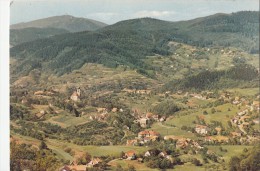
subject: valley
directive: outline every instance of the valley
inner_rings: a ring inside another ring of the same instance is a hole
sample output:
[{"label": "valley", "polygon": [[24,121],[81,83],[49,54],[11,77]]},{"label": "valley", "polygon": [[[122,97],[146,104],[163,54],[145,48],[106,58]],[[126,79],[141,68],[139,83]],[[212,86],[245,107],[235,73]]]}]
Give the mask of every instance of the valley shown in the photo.
[{"label": "valley", "polygon": [[[232,43],[229,38],[225,40],[215,38],[217,34],[225,36],[228,31],[222,31],[222,27],[210,27],[210,21],[217,21],[227,17],[235,19],[224,24],[231,29],[234,23],[239,25],[246,21],[237,21],[237,15],[249,17],[248,22],[255,18],[251,12],[245,12],[222,16],[217,15],[185,22],[174,23],[148,18],[124,21],[92,31],[87,31],[62,34],[18,44],[10,49],[11,83],[10,105],[11,149],[12,167],[27,169],[43,168],[47,170],[68,169],[73,170],[113,170],[117,171],[126,170],[154,171],[164,169],[168,171],[183,170],[230,170],[234,166],[230,163],[243,161],[248,168],[257,167],[246,159],[255,158],[252,162],[256,162],[259,151],[260,132],[259,125],[259,55],[253,52],[257,41],[252,44],[248,43],[252,37],[257,38],[252,27],[243,30],[232,30],[236,41],[242,36],[246,36],[241,43]],[[189,33],[191,25],[194,29],[194,36]],[[202,28],[208,30],[207,34],[200,31]],[[211,34],[208,40],[204,37]],[[199,36],[201,40],[197,42]],[[163,23],[162,27],[158,26]]]}]

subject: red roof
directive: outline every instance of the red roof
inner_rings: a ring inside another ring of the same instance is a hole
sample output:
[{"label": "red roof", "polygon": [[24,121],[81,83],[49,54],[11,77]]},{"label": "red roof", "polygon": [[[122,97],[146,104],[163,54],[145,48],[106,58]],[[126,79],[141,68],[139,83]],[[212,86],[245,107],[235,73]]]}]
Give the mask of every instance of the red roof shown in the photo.
[{"label": "red roof", "polygon": [[133,150],[131,150],[125,153],[125,155],[129,157],[131,157],[135,155],[137,153]]}]

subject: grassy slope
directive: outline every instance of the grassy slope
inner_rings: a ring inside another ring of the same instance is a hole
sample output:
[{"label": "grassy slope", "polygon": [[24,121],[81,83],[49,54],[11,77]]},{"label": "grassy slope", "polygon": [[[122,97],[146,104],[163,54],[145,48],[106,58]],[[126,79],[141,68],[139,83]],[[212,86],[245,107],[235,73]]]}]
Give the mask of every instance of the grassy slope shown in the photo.
[{"label": "grassy slope", "polygon": [[[222,123],[223,125],[223,126],[227,127],[227,122],[232,116],[236,115],[237,110],[238,112],[238,107],[234,105],[230,104],[225,104],[214,108],[217,110],[221,110],[221,112],[217,112],[213,114],[211,114],[211,108],[200,109],[196,112],[183,116],[177,116],[172,119],[166,121],[166,124],[174,125],[180,128],[183,126],[194,126],[196,125],[191,122],[195,120],[196,120],[196,116],[203,116],[207,124],[208,122],[215,120],[213,121],[218,121]],[[208,113],[208,115],[203,115],[203,111],[206,110]],[[230,110],[232,111],[228,111],[228,108],[232,109]],[[185,113],[185,111],[180,112],[183,113]]]}]

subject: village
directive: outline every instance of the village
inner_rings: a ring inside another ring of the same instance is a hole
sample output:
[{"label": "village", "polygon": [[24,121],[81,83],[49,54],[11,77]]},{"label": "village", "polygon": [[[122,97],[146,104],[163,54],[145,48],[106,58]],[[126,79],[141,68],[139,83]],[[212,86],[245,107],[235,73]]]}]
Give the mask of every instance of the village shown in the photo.
[{"label": "village", "polygon": [[[234,94],[229,92],[222,92],[216,96],[213,92],[192,93],[179,91],[175,93],[167,92],[163,94],[158,94],[159,97],[166,98],[173,97],[193,99],[197,99],[201,101],[220,101],[225,104],[238,108],[237,112],[233,113],[232,117],[226,120],[226,122],[230,122],[230,127],[227,129],[217,122],[215,124],[211,124],[205,121],[205,116],[208,116],[209,111],[205,112],[197,118],[197,120],[193,126],[189,125],[183,126],[180,128],[188,134],[193,134],[195,138],[187,138],[186,136],[161,133],[152,126],[158,124],[166,127],[167,131],[176,129],[175,126],[167,124],[170,121],[174,123],[175,117],[168,117],[159,113],[155,113],[150,111],[144,111],[134,107],[131,111],[131,116],[134,118],[133,123],[139,125],[141,130],[132,138],[127,138],[123,141],[125,146],[131,148],[127,151],[122,151],[119,158],[115,158],[114,160],[121,160],[136,161],[140,163],[148,162],[152,156],[169,161],[173,164],[176,163],[176,158],[184,154],[183,152],[193,149],[193,154],[199,154],[206,150],[206,155],[216,156],[216,161],[221,160],[221,157],[211,150],[204,147],[211,145],[217,145],[246,144],[248,145],[260,142],[258,130],[252,130],[252,125],[259,125],[259,119],[256,114],[260,111],[259,100],[259,95],[249,99],[245,97],[234,96]],[[82,117],[86,116],[86,119],[90,121],[107,122],[111,115],[118,113],[123,113],[126,109],[123,107],[114,107],[110,108],[102,107],[96,107],[94,111],[90,114],[88,114],[83,110],[80,109],[81,104],[79,103],[83,100],[81,88],[76,88],[68,99],[65,99],[65,103],[73,103],[71,111],[76,111],[79,113],[78,117]],[[87,163],[82,165],[75,160],[68,164],[63,166],[60,170],[65,171],[73,170],[82,171],[88,168],[99,168],[105,164],[100,157],[94,157]],[[55,105],[49,103],[48,108],[40,110],[36,115],[39,119],[46,117],[49,114],[58,115],[63,111]],[[59,94],[58,90],[54,90],[35,91],[33,94],[34,98],[47,99],[52,99],[55,95]],[[137,90],[123,89],[121,93],[130,93],[139,96],[144,96],[151,95],[151,90]],[[154,148],[154,145],[161,142],[174,144],[174,147],[177,151],[166,150]],[[30,93],[26,92],[21,99],[21,104],[28,105],[30,102]],[[141,153],[130,147],[143,147],[149,149]],[[131,131],[129,126],[125,125],[123,128],[125,133]],[[191,105],[190,110],[197,110],[199,106]],[[211,113],[217,113],[220,112],[212,108]],[[230,108],[228,111],[232,112]]]}]

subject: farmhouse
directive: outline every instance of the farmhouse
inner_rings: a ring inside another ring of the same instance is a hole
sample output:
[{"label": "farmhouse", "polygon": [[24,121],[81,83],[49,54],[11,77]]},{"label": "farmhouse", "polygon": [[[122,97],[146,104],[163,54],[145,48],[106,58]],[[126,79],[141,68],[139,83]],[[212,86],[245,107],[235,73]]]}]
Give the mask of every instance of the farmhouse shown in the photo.
[{"label": "farmhouse", "polygon": [[141,127],[146,128],[147,125],[149,120],[146,118],[142,118],[137,121],[139,122]]},{"label": "farmhouse", "polygon": [[164,152],[160,152],[159,155],[160,156],[165,158],[166,156],[167,158],[167,154],[168,155],[166,151],[162,151]]},{"label": "farmhouse", "polygon": [[198,134],[200,134],[204,135],[208,133],[209,129],[207,126],[201,125],[196,125],[195,130]]},{"label": "farmhouse", "polygon": [[95,167],[99,166],[99,164],[103,161],[99,158],[95,158],[91,160],[87,165],[89,167]]},{"label": "farmhouse", "polygon": [[242,116],[248,113],[248,109],[244,109],[240,111],[237,113],[239,116]]},{"label": "farmhouse", "polygon": [[136,158],[136,152],[133,150],[131,150],[125,153],[125,158],[128,160],[135,160]]},{"label": "farmhouse", "polygon": [[146,130],[144,131],[142,131],[138,133],[138,138],[151,137],[159,137],[160,135],[158,132]]},{"label": "farmhouse", "polygon": [[232,132],[229,134],[233,137],[241,137],[242,135],[242,133],[238,132]]},{"label": "farmhouse", "polygon": [[128,146],[132,146],[137,145],[138,141],[137,139],[133,139],[131,140],[127,140],[126,146],[127,145]]},{"label": "farmhouse", "polygon": [[182,149],[186,148],[189,144],[187,139],[183,138],[181,139],[179,139],[176,144],[176,148],[182,148]]},{"label": "farmhouse", "polygon": [[149,150],[145,152],[144,156],[147,157],[151,156],[151,151]]}]

